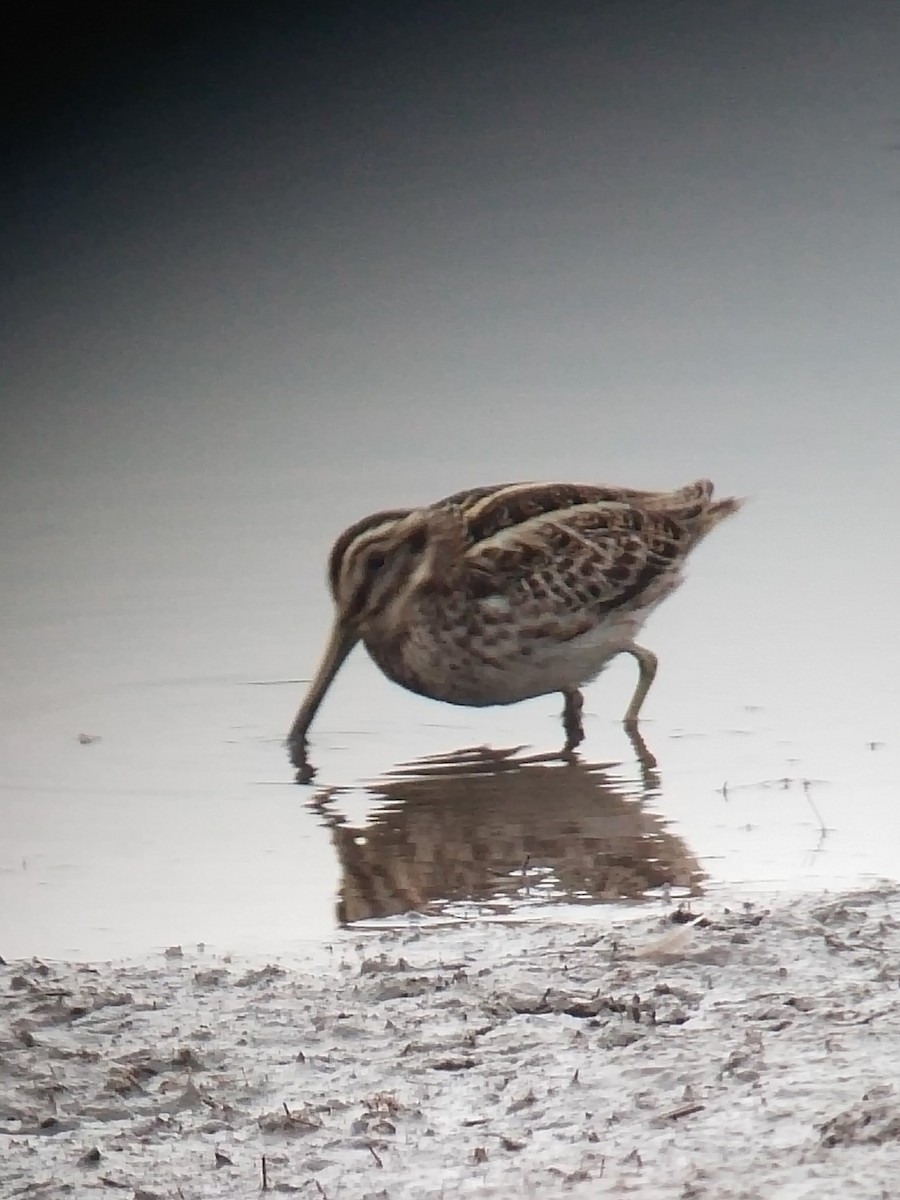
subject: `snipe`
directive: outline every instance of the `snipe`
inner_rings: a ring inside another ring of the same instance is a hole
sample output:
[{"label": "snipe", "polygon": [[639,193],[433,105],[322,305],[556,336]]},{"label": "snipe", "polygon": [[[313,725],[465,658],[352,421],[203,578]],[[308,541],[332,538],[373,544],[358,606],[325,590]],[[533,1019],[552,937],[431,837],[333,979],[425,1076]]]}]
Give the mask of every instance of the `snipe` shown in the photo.
[{"label": "snipe", "polygon": [[721,521],[736,512],[742,502],[733,498],[713,500],[713,484],[701,479],[673,492],[656,492],[563,483],[523,483],[483,487],[458,493],[425,508],[383,511],[360,520],[339,536],[329,556],[329,581],[336,608],[335,623],[321,663],[287,737],[291,760],[302,783],[313,777],[307,761],[307,731],[333,679],[358,640],[387,677],[411,691],[449,703],[472,706],[502,705],[557,691],[564,696],[565,753],[583,741],[581,688],[623,651],[636,658],[640,676],[623,721],[632,729],[656,673],[657,658],[634,640],[650,612],[681,583],[683,563],[696,544]]}]

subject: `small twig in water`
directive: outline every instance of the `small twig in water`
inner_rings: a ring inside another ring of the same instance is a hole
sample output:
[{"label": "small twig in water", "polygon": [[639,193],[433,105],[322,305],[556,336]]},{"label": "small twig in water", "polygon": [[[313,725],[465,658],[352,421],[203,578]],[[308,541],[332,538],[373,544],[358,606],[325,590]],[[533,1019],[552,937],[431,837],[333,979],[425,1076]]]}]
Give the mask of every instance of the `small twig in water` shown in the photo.
[{"label": "small twig in water", "polygon": [[268,1190],[268,1181],[266,1157],[263,1155],[261,1158],[261,1190],[265,1191]]},{"label": "small twig in water", "polygon": [[802,782],[803,791],[813,813],[820,826],[820,831],[823,836],[828,832],[827,828],[817,807],[811,795],[811,780],[804,779]]},{"label": "small twig in water", "polygon": [[328,1200],[327,1194],[325,1190],[317,1179],[314,1179],[313,1181],[320,1195],[324,1200]]},{"label": "small twig in water", "polygon": [[383,1162],[374,1148],[370,1143],[369,1145],[369,1149],[376,1163],[379,1168],[383,1168]]}]

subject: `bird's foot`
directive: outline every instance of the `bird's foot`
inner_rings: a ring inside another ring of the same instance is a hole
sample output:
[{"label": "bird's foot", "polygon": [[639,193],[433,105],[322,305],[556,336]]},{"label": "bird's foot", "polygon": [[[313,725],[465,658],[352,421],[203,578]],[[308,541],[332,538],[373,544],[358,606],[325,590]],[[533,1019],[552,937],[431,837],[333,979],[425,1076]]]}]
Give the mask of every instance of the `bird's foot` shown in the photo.
[{"label": "bird's foot", "polygon": [[623,727],[635,753],[637,760],[645,770],[654,771],[658,766],[657,760],[648,747],[639,729],[638,720],[623,720]]}]

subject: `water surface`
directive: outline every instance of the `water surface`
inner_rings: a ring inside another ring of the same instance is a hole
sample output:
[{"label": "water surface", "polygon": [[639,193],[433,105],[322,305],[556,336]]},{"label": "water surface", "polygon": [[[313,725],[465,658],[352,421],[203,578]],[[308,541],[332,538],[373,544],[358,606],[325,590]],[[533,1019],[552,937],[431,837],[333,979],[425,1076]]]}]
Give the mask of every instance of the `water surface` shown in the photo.
[{"label": "water surface", "polygon": [[[556,751],[561,741],[558,700],[553,696],[506,708],[471,710],[424,701],[385,681],[362,651],[353,653],[310,733],[317,780],[309,789],[294,785],[282,741],[328,628],[329,610],[319,550],[333,531],[308,520],[314,492],[247,470],[233,472],[228,501],[110,481],[68,482],[67,503],[30,501],[9,518],[4,545],[6,659],[0,708],[3,747],[0,933],[3,954],[102,956],[199,941],[232,948],[286,945],[331,934],[338,921],[416,910],[455,915],[629,898],[667,883],[655,860],[667,860],[676,890],[724,883],[792,889],[850,884],[896,873],[898,762],[886,699],[892,683],[875,653],[846,653],[837,672],[825,629],[838,629],[848,582],[843,558],[790,563],[797,546],[816,546],[823,510],[765,494],[698,550],[686,585],[655,615],[644,634],[662,662],[641,729],[655,766],[648,770],[618,722],[635,680],[631,659],[618,660],[586,693],[586,739],[580,764],[515,764],[517,757]],[[383,503],[428,495],[424,477],[420,488],[384,486]],[[494,747],[473,774],[463,771],[472,747]]]},{"label": "water surface", "polygon": [[[645,884],[658,894],[666,862],[675,887],[820,888],[898,874],[898,596],[900,223],[897,218],[900,19],[876,3],[814,5],[757,4],[743,16],[724,6],[612,4],[552,16],[474,6],[437,25],[378,21],[296,33],[289,21],[241,39],[224,27],[122,81],[116,103],[61,107],[11,161],[5,240],[0,520],[0,954],[105,956],[198,941],[252,950],[332,935],[337,919],[412,908],[442,918],[504,909],[540,916],[550,904],[589,914]],[[433,778],[434,762],[482,747],[529,756],[559,746],[558,699],[477,712],[426,702],[384,681],[360,649],[349,659],[310,733],[316,786],[294,787],[282,743],[331,621],[323,567],[333,537],[366,512],[427,502],[467,486],[521,479],[557,479],[669,489],[701,476],[751,502],[695,552],[686,585],[653,616],[643,639],[661,658],[641,732],[656,761],[652,783],[618,722],[634,684],[634,663],[620,660],[587,693],[583,764]]]}]

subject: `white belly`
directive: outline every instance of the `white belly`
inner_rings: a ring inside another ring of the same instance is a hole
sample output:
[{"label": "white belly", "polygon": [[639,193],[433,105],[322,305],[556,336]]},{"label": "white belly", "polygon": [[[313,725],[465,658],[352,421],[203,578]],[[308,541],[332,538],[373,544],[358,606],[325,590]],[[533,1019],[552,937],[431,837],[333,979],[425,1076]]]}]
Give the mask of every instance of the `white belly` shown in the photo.
[{"label": "white belly", "polygon": [[369,651],[385,673],[410,690],[445,702],[473,706],[503,705],[550,693],[575,689],[593,680],[613,658],[631,646],[646,614],[631,613],[605,622],[564,642],[550,639],[524,641],[510,632],[486,645],[478,639],[455,636],[450,632],[418,639],[414,634],[403,644],[401,669],[385,661],[374,646]]}]

